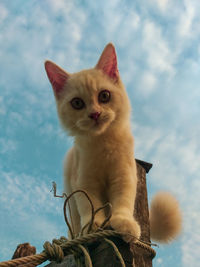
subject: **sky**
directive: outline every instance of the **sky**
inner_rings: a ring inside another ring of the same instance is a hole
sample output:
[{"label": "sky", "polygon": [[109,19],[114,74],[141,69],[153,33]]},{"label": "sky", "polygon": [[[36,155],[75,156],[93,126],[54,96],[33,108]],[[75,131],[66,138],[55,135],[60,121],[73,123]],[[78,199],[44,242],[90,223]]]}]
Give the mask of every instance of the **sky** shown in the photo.
[{"label": "sky", "polygon": [[174,267],[199,266],[200,256],[198,249],[200,245],[200,181],[199,177],[200,167],[200,74],[200,0],[113,0],[89,1],[73,0],[14,0],[16,1],[0,0],[0,238],[1,244],[0,261],[10,259],[17,245],[24,242],[29,242],[37,248],[37,253],[41,252],[43,243],[67,234],[67,230],[63,216],[63,200],[52,197],[51,189],[53,180],[57,183],[58,193],[63,194],[62,163],[65,154],[74,141],[64,133],[58,121],[53,93],[44,69],[44,60],[50,59],[68,71],[75,72],[95,65],[105,45],[110,41],[115,45],[118,57],[118,65],[121,77],[126,87],[132,106],[132,129],[135,140],[135,154],[136,158],[153,163],[153,168],[147,176],[148,196],[150,201],[153,195],[160,190],[172,192],[179,201],[183,215],[183,230],[179,238],[169,245],[160,245],[156,249],[157,255],[153,262],[154,267]]}]

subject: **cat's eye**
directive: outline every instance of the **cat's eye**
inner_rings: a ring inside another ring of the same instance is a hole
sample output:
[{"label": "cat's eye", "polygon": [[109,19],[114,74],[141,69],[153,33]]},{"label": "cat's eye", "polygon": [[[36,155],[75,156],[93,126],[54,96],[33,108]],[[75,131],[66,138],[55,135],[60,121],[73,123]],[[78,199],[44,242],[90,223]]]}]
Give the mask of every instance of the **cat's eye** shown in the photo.
[{"label": "cat's eye", "polygon": [[84,108],[85,104],[83,100],[80,98],[73,98],[70,103],[71,103],[72,107],[75,109],[79,110],[83,108]]},{"label": "cat's eye", "polygon": [[98,97],[98,101],[101,103],[106,103],[110,101],[110,92],[107,90],[103,90],[99,93]]}]

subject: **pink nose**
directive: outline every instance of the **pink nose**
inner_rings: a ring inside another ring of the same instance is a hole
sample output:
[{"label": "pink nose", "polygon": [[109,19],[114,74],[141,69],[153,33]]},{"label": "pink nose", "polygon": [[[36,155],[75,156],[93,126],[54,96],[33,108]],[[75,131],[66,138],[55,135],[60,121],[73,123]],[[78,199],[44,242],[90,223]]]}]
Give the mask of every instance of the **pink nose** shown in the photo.
[{"label": "pink nose", "polygon": [[93,112],[95,113],[91,113],[89,116],[90,118],[96,120],[96,122],[101,113],[99,112]]}]

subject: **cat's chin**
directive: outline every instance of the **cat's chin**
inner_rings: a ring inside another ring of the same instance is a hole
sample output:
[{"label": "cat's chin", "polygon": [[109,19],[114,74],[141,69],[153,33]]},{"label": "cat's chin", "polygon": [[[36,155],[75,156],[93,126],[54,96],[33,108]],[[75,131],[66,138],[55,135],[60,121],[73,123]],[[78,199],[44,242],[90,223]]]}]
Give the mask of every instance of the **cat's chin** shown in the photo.
[{"label": "cat's chin", "polygon": [[109,125],[104,124],[102,125],[95,125],[89,132],[90,135],[93,136],[97,136],[102,134],[106,132],[106,131],[109,126]]},{"label": "cat's chin", "polygon": [[102,116],[98,121],[84,120],[79,120],[76,124],[76,128],[78,136],[79,135],[93,136],[97,136],[102,134],[105,133],[112,123],[115,117],[113,113],[113,116]]},{"label": "cat's chin", "polygon": [[86,135],[91,137],[94,136],[99,136],[103,134],[107,131],[110,126],[111,122],[107,121],[108,122],[101,122],[103,121],[93,124],[87,131],[86,129],[85,133]]},{"label": "cat's chin", "polygon": [[104,123],[101,122],[97,123],[96,123],[90,127],[88,128],[90,129],[85,129],[84,133],[89,136],[98,136],[106,132],[106,131],[109,127],[110,123],[106,122],[108,123]]},{"label": "cat's chin", "polygon": [[106,132],[106,131],[109,127],[109,123],[101,123],[90,126],[91,127],[81,126],[77,127],[77,126],[72,129],[69,127],[64,126],[64,130],[66,130],[69,136],[87,136],[91,137],[94,136],[98,136]]}]

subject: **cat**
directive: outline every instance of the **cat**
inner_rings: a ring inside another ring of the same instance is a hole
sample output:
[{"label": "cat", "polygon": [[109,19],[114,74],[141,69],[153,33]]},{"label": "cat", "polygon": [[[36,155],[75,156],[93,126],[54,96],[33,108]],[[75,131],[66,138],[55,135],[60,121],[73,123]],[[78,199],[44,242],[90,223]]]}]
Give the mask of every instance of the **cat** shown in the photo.
[{"label": "cat", "polygon": [[[45,62],[45,66],[46,72],[53,89],[57,106],[58,116],[63,127],[69,134],[74,137],[74,145],[68,152],[64,161],[64,180],[65,190],[67,194],[79,189],[85,190],[90,197],[96,209],[108,202],[112,204],[112,215],[110,221],[110,226],[117,231],[124,233],[123,238],[128,242],[135,238],[140,238],[141,231],[140,226],[134,217],[133,214],[137,185],[137,176],[136,163],[134,157],[134,139],[132,134],[130,122],[131,106],[124,86],[120,78],[117,63],[117,58],[115,48],[113,44],[109,43],[104,49],[96,66],[93,68],[70,74],[49,60]],[[154,199],[150,211],[150,216],[151,238],[163,242],[167,242],[175,238],[181,230],[181,213],[176,199],[168,193],[159,193]],[[88,201],[84,195],[80,194],[76,194],[71,201],[71,212],[75,234],[78,235],[82,227],[90,221],[91,217],[90,206]],[[97,213],[93,227],[99,227],[105,221],[105,210]]]}]

